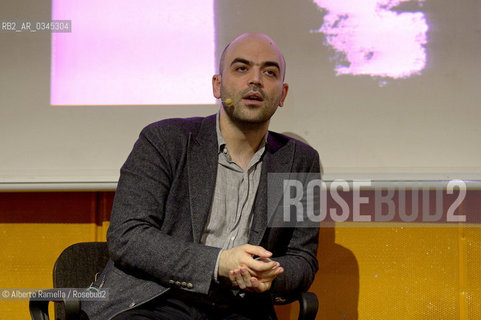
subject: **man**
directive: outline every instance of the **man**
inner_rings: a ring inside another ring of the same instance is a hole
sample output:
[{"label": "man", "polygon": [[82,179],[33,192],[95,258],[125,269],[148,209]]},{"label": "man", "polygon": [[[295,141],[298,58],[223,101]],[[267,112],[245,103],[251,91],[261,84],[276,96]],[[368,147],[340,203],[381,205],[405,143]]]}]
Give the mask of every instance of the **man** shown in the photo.
[{"label": "man", "polygon": [[293,139],[268,131],[269,122],[278,107],[282,107],[289,87],[284,81],[285,61],[276,44],[265,34],[250,33],[239,36],[227,46],[222,55],[218,74],[212,78],[214,96],[223,102],[218,114],[206,118],[170,119],[151,124],[143,130],[121,172],[107,237],[111,260],[93,286],[110,289],[108,301],[84,302],[83,309],[91,319],[275,319],[271,301],[272,295],[283,295],[307,290],[313,280],[317,267],[316,257],[318,228],[272,228],[268,226],[267,207],[267,172],[319,172],[319,158],[315,150]]}]

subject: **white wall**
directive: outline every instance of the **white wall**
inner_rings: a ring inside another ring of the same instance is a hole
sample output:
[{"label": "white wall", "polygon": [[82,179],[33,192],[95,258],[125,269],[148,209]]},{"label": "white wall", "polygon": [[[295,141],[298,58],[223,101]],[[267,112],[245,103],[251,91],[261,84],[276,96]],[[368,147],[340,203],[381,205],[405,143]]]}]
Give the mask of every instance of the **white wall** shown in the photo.
[{"label": "white wall", "polygon": [[[323,43],[322,34],[309,32],[320,27],[323,15],[311,1],[281,0],[273,7],[271,1],[246,1],[225,0],[216,2],[217,46],[219,52],[230,39],[243,32],[250,31],[266,32],[279,44],[287,60],[287,81],[291,85],[286,106],[277,112],[271,126],[274,131],[293,132],[318,149],[326,176],[335,177],[363,174],[368,176],[399,177],[399,173],[410,173],[409,177],[460,178],[481,178],[480,118],[481,84],[481,44],[480,3],[476,0],[427,0],[425,8],[430,26],[427,67],[421,75],[404,80],[393,80],[383,87],[379,87],[379,80],[368,77],[335,76],[333,63],[329,58],[332,53]],[[216,112],[219,106],[49,106],[50,58],[50,35],[46,33],[0,33],[0,189],[22,189],[65,188],[69,189],[114,188],[121,166],[143,126],[158,119],[206,115]],[[50,2],[45,0],[7,1],[0,3],[0,19],[27,19],[50,20]],[[211,82],[211,75],[205,74],[205,81]]]}]

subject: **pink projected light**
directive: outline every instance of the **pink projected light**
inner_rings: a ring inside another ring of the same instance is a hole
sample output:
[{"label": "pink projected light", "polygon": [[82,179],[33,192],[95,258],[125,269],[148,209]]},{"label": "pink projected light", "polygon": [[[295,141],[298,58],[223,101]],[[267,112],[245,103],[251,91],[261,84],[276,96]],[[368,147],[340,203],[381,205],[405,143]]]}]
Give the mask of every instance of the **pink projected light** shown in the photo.
[{"label": "pink projected light", "polygon": [[423,0],[349,0],[313,0],[320,8],[325,9],[327,13],[324,18],[324,23],[318,31],[326,34],[326,41],[338,54],[337,58],[339,63],[335,69],[338,75],[350,74],[355,75],[366,75],[395,78],[405,78],[421,72],[426,65],[426,55],[424,46],[427,42],[428,25],[423,12],[403,12],[395,8],[405,3],[417,3],[420,7]]},{"label": "pink projected light", "polygon": [[213,0],[141,0],[137,1],[125,0],[109,0],[97,1],[91,0],[73,1],[53,0],[52,19],[72,20],[72,33],[52,33],[51,101],[52,105],[163,104],[214,104],[216,99],[212,96],[211,77],[215,71],[214,11]]}]

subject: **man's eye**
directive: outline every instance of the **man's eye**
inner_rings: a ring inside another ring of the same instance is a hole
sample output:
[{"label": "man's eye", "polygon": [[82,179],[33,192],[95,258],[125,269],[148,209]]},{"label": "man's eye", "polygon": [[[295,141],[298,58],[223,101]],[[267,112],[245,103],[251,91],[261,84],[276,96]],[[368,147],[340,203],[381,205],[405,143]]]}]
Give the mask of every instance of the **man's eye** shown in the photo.
[{"label": "man's eye", "polygon": [[265,73],[270,76],[275,77],[277,76],[277,72],[273,70],[266,70]]},{"label": "man's eye", "polygon": [[237,71],[241,71],[242,72],[247,70],[248,69],[244,66],[239,66],[234,69]]}]

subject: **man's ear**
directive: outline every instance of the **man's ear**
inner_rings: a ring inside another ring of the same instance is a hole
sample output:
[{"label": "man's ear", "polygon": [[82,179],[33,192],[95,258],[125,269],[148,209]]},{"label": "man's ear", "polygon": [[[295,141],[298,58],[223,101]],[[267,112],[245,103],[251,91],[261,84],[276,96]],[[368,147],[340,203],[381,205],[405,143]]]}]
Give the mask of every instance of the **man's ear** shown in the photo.
[{"label": "man's ear", "polygon": [[281,98],[279,103],[279,107],[282,107],[284,104],[285,99],[287,95],[288,90],[288,86],[289,87],[287,83],[283,83],[282,93]]},{"label": "man's ear", "polygon": [[219,74],[217,74],[213,76],[212,80],[213,94],[215,98],[220,99],[221,95],[220,96],[221,80],[221,75]]}]

